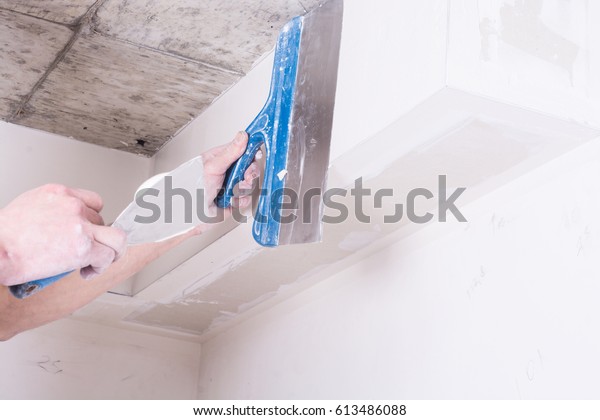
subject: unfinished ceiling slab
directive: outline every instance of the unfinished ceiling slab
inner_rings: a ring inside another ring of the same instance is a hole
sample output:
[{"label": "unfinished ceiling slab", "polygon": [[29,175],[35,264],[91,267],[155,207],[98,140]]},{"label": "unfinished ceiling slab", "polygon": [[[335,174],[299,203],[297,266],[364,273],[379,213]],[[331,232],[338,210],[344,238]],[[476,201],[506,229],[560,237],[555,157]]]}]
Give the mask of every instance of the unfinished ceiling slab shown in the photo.
[{"label": "unfinished ceiling slab", "polygon": [[0,10],[0,118],[6,120],[11,118],[14,113],[18,111],[19,105],[30,93],[40,78],[52,64],[57,54],[61,51],[72,35],[72,31],[64,26],[57,25],[27,16],[12,12]]},{"label": "unfinished ceiling slab", "polygon": [[151,154],[157,151],[168,138],[206,107],[224,90],[236,81],[236,76],[215,69],[136,46],[130,45],[94,34],[79,37],[69,52],[33,95],[23,115],[16,119],[19,124],[38,128],[120,150]]},{"label": "unfinished ceiling slab", "polygon": [[244,0],[236,2],[178,0],[174,2],[145,0],[27,1],[0,0],[0,34],[2,42],[0,48],[0,118],[6,121],[141,155],[152,156],[187,123],[202,112],[222,93],[248,72],[261,57],[273,48],[278,31],[292,17],[303,14],[318,4],[317,0]]},{"label": "unfinished ceiling slab", "polygon": [[240,0],[235,2],[183,0],[172,2],[159,2],[152,0],[108,0],[97,12],[96,30],[105,35],[213,65],[224,70],[242,74],[248,71],[256,60],[266,52],[265,46],[274,45],[277,32],[291,17],[305,13],[305,7],[297,0]]}]

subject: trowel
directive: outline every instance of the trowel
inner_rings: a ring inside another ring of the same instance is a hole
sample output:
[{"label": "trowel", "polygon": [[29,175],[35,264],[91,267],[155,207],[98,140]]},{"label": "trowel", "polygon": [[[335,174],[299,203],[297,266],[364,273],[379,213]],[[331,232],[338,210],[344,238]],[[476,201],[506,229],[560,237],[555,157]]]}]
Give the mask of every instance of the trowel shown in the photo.
[{"label": "trowel", "polygon": [[230,207],[235,185],[240,182],[258,150],[264,145],[266,152],[265,174],[253,227],[253,236],[259,244],[270,247],[287,244],[320,242],[322,234],[323,195],[329,166],[330,145],[336,88],[343,13],[343,0],[329,0],[305,15],[294,19],[287,23],[281,31],[277,41],[269,96],[262,110],[247,128],[249,139],[246,152],[227,172],[222,192],[217,198],[217,206]]}]

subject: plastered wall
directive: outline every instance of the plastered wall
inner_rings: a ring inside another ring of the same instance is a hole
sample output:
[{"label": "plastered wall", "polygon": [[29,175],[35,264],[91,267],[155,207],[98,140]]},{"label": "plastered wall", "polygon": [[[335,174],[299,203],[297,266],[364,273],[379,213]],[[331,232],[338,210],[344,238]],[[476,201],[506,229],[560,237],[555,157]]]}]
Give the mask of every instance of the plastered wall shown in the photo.
[{"label": "plastered wall", "polygon": [[551,162],[461,209],[470,223],[433,224],[400,241],[392,241],[366,259],[203,344],[199,397],[232,399],[291,398],[365,399],[528,398],[599,398],[600,386],[600,305],[600,267],[597,262],[600,251],[600,188],[600,138]]},{"label": "plastered wall", "polygon": [[194,399],[198,379],[197,374],[200,348],[197,344],[112,328],[66,319],[19,335],[7,342],[0,343],[0,399]]}]

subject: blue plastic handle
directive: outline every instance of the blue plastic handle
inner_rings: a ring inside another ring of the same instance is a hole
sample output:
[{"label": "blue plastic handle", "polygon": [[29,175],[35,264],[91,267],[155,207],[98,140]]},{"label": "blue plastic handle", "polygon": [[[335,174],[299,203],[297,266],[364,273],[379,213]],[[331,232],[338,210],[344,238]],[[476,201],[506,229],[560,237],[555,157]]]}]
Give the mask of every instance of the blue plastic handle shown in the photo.
[{"label": "blue plastic handle", "polygon": [[39,280],[32,281],[22,284],[14,285],[9,287],[10,292],[17,298],[22,299],[26,298],[36,293],[51,284],[59,280],[74,271],[70,271],[68,272],[62,273],[54,276]]},{"label": "blue plastic handle", "polygon": [[270,91],[268,98],[263,108],[246,130],[249,137],[246,152],[227,170],[223,187],[215,201],[218,207],[228,208],[234,195],[234,187],[244,178],[244,174],[252,162],[257,152],[264,143],[266,152],[265,175],[253,228],[254,239],[263,246],[276,246],[279,242],[282,192],[285,186],[285,176],[287,164],[292,113],[296,83],[300,45],[303,21],[302,17],[297,17],[286,24],[280,33],[276,45]]}]

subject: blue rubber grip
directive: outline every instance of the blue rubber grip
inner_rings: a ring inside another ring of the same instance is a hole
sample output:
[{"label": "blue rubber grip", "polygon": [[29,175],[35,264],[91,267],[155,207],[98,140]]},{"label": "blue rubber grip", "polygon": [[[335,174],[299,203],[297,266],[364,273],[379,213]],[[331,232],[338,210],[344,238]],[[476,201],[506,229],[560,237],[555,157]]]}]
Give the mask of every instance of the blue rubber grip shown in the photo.
[{"label": "blue rubber grip", "polygon": [[32,281],[22,284],[14,285],[9,287],[10,292],[17,298],[22,299],[26,298],[36,293],[49,285],[54,283],[74,271],[70,271],[68,272],[62,273],[54,276],[39,280]]},{"label": "blue rubber grip", "polygon": [[285,184],[285,176],[279,176],[286,173],[292,114],[297,75],[303,19],[299,17],[288,22],[279,35],[275,49],[273,69],[269,96],[263,108],[246,130],[249,138],[245,153],[227,170],[223,187],[215,201],[218,207],[223,208],[230,207],[234,192],[234,187],[244,178],[244,174],[252,162],[257,152],[264,143],[266,155],[265,175],[253,228],[254,239],[263,246],[277,246],[279,242],[282,194]]}]

